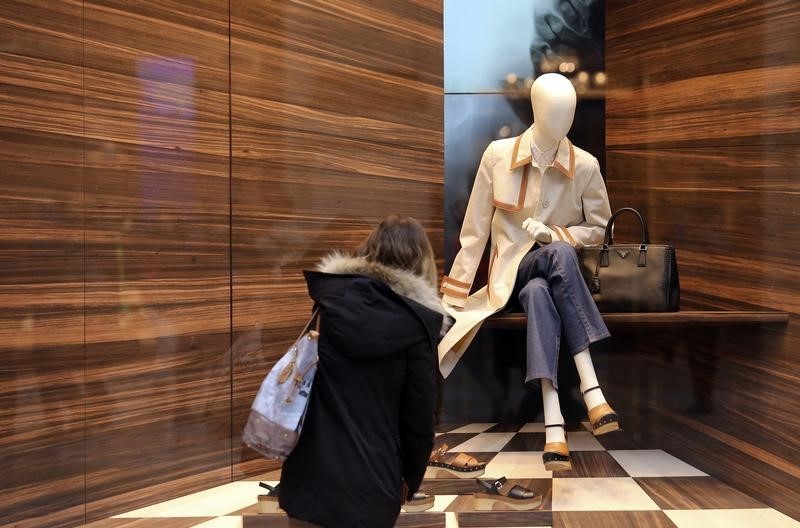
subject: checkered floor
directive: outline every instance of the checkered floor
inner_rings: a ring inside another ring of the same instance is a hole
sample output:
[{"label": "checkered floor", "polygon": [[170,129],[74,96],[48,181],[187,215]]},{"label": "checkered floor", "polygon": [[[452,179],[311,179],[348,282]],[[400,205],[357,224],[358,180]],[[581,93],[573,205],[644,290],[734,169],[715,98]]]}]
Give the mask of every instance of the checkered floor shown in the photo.
[{"label": "checkered floor", "polygon": [[[573,470],[555,475],[544,470],[541,457],[545,439],[543,423],[507,424],[482,423],[457,426],[439,426],[435,444],[447,443],[451,451],[466,452],[487,463],[484,479],[507,476],[510,483],[520,484],[542,494],[543,504],[536,510],[525,512],[502,511],[474,512],[472,494],[477,488],[473,480],[445,479],[425,480],[421,490],[436,496],[434,507],[426,513],[401,514],[397,526],[456,528],[463,527],[612,527],[800,527],[799,522],[720,482],[662,450],[631,449],[624,430],[595,438],[583,424],[575,426],[568,434]],[[281,515],[257,515],[258,480],[266,480],[274,484],[280,472],[273,472],[250,480],[236,482],[116,516],[117,522],[127,519],[131,524],[114,524],[115,527],[144,526],[223,528],[241,528],[296,526]]]}]

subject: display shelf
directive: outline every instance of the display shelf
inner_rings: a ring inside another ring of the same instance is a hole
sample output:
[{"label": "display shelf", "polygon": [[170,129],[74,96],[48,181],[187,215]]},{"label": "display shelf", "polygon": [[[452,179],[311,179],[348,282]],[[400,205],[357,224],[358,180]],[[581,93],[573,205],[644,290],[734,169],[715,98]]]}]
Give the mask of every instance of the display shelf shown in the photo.
[{"label": "display shelf", "polygon": [[[784,324],[789,322],[789,313],[773,310],[724,310],[720,311],[700,310],[688,310],[684,311],[656,313],[602,313],[603,318],[607,325],[616,327],[625,326],[708,326],[741,325]],[[522,313],[508,313],[491,316],[485,322],[483,327],[497,329],[516,329],[525,328],[527,323],[526,315]]]}]

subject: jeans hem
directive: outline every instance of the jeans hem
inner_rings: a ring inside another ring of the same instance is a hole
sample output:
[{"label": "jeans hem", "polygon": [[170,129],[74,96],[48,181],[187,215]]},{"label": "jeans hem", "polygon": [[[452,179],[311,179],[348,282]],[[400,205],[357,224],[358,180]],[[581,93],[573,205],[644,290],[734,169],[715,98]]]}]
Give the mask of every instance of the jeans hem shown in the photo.
[{"label": "jeans hem", "polygon": [[594,338],[590,338],[582,344],[578,346],[572,347],[569,351],[572,356],[573,356],[588,348],[593,344],[608,338],[612,335],[608,332],[606,332],[598,337]]}]

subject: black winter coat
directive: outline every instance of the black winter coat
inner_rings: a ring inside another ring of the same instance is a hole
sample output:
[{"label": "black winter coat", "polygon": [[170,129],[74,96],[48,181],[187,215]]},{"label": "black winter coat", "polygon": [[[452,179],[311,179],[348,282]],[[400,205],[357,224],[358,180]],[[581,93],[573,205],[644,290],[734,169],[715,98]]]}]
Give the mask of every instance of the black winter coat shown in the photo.
[{"label": "black winter coat", "polygon": [[309,294],[321,309],[319,362],[299,443],[283,465],[279,505],[292,517],[330,528],[377,528],[394,526],[402,501],[402,482],[407,482],[410,496],[420,486],[432,448],[435,404],[436,346],[442,323],[442,315],[412,299],[398,294],[388,283],[368,275],[306,272]]}]

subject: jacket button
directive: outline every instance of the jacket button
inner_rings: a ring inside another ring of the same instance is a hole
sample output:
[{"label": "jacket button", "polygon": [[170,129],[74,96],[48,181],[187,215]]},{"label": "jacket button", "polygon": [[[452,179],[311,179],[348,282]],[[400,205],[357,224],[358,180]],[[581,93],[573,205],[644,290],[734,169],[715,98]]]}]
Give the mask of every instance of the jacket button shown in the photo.
[{"label": "jacket button", "polygon": [[544,201],[543,204],[543,208],[548,208],[550,204],[549,205],[549,201]]}]

